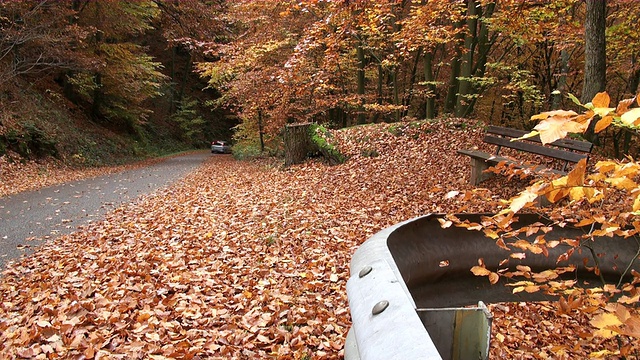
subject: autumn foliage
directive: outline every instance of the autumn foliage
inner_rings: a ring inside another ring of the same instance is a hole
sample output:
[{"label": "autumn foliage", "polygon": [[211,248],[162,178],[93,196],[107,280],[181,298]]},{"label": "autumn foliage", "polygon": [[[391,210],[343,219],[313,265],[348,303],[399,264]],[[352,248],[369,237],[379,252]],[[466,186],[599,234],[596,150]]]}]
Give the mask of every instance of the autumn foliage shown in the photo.
[{"label": "autumn foliage", "polygon": [[[487,276],[491,283],[497,283],[500,277],[510,278],[514,293],[543,291],[560,296],[559,311],[563,313],[581,312],[587,314],[594,329],[585,337],[616,338],[621,344],[617,349],[600,349],[591,353],[590,357],[626,356],[631,354],[631,343],[640,336],[640,314],[636,306],[640,300],[640,274],[637,262],[640,256],[640,245],[638,241],[640,205],[638,178],[640,167],[633,158],[629,157],[623,161],[601,160],[589,166],[583,158],[566,176],[538,179],[507,202],[505,207],[495,215],[487,218],[480,224],[467,224],[458,222],[457,226],[483,231],[488,236],[495,239],[497,245],[512,252],[510,257],[519,259],[537,256],[548,256],[548,250],[559,245],[568,245],[568,249],[557,258],[558,268],[535,272],[525,266],[510,267],[506,258],[500,269],[487,269],[482,262],[470,270],[477,276]],[[539,135],[543,143],[550,143],[574,133],[586,132],[591,122],[595,122],[595,132],[599,133],[612,126],[636,132],[640,123],[639,100],[635,97],[623,100],[615,107],[611,107],[609,94],[603,92],[596,95],[590,103],[582,104],[573,96],[573,101],[584,108],[583,112],[556,110],[533,116],[538,122],[533,131],[524,137]],[[620,278],[606,281],[600,274],[601,270],[598,260],[603,254],[598,254],[589,246],[594,237],[614,237],[623,237],[638,246],[629,263],[620,264]],[[562,266],[573,253],[583,253],[586,262],[595,264],[589,269],[602,279],[600,284],[581,283],[575,279],[567,280],[566,275],[576,271],[576,266]],[[517,214],[524,211],[540,212],[549,222],[527,225],[517,233],[528,235],[539,234],[532,242],[514,237],[510,225],[517,220]],[[586,227],[585,234],[575,239],[545,240],[545,236],[555,228],[567,226]],[[540,197],[545,198],[551,206],[537,209]]]}]

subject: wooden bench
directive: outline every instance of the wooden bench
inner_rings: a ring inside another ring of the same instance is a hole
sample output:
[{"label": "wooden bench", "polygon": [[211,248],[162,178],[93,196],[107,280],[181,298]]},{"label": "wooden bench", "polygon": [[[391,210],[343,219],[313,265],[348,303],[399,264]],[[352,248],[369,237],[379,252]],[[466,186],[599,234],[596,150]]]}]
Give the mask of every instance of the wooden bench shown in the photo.
[{"label": "wooden bench", "polygon": [[[593,146],[590,142],[571,139],[560,139],[544,146],[538,136],[522,140],[512,140],[527,135],[527,131],[490,125],[487,129],[483,142],[498,146],[494,155],[483,151],[460,149],[457,153],[471,157],[471,168],[470,183],[476,185],[490,177],[490,173],[485,172],[490,166],[494,166],[501,162],[505,162],[518,168],[531,168],[535,173],[548,172],[560,174],[566,174],[569,164],[576,163],[582,159],[588,159]],[[542,165],[534,166],[522,164],[500,155],[501,147],[505,147],[564,161],[563,169],[550,169]]]}]

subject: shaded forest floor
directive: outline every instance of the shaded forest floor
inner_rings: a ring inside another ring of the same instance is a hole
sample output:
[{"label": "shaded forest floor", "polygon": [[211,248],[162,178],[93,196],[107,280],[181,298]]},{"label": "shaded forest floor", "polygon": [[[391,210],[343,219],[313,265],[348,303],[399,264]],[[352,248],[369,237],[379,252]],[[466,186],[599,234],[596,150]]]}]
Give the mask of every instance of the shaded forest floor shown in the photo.
[{"label": "shaded forest floor", "polygon": [[[109,213],[105,219],[48,243],[30,257],[14,263],[0,279],[0,357],[45,358],[54,352],[63,358],[281,358],[285,359],[340,358],[350,321],[345,289],[352,252],[368,237],[394,223],[431,212],[494,212],[500,207],[499,197],[508,197],[527,182],[496,179],[486,182],[476,198],[467,182],[468,158],[456,155],[458,148],[481,147],[482,127],[470,122],[441,122],[364,126],[333,132],[340,149],[350,157],[345,164],[331,167],[317,160],[283,169],[280,162],[271,159],[239,162],[226,155],[212,156],[210,161],[173,186]],[[590,352],[607,348],[616,348],[617,344],[579,337],[587,331],[588,320],[578,313],[555,316],[555,304],[519,304],[493,306],[495,315],[492,358],[587,358]]]}]

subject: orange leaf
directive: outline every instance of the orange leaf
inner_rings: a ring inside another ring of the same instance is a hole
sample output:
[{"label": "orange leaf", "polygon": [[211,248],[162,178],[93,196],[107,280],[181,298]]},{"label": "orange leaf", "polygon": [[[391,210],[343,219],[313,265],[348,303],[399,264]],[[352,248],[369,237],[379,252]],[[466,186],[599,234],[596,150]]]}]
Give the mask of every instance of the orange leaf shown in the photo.
[{"label": "orange leaf", "polygon": [[609,106],[610,102],[610,98],[607,92],[598,92],[594,97],[592,101],[593,106],[597,108],[604,108]]},{"label": "orange leaf", "polygon": [[601,119],[596,123],[595,129],[595,133],[598,133],[602,131],[608,127],[612,122],[613,120],[613,116],[608,115]]},{"label": "orange leaf", "polygon": [[489,280],[491,284],[496,284],[499,280],[500,275],[494,272],[491,272],[489,275]]},{"label": "orange leaf", "polygon": [[491,271],[490,271],[484,267],[479,266],[475,266],[471,268],[471,271],[474,275],[479,276],[487,276],[491,274]]}]

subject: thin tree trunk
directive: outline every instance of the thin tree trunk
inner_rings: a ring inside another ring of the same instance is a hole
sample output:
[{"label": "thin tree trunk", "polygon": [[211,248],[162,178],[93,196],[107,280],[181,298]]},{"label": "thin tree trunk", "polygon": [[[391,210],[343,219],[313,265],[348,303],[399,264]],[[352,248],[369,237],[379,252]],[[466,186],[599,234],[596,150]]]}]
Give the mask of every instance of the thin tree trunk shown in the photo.
[{"label": "thin tree trunk", "polygon": [[632,70],[629,77],[628,86],[628,90],[630,94],[637,95],[640,90],[639,88],[640,84],[640,68],[638,68],[637,57],[633,54],[631,61],[631,66]]},{"label": "thin tree trunk", "polygon": [[467,0],[467,29],[468,33],[465,36],[465,43],[464,45],[466,52],[461,63],[459,85],[455,110],[455,115],[458,117],[464,117],[471,100],[468,95],[472,93],[471,89],[472,87],[470,80],[472,75],[473,61],[477,39],[478,8],[475,0]]},{"label": "thin tree trunk", "polygon": [[432,65],[433,57],[433,52],[427,51],[424,57],[424,76],[428,92],[426,98],[425,119],[433,119],[435,116],[435,89],[433,69]]},{"label": "thin tree trunk", "polygon": [[[400,100],[399,94],[399,90],[397,78],[397,74],[398,70],[395,66],[391,73],[392,79],[393,93],[394,101],[394,105],[398,106],[401,105]],[[400,121],[401,117],[401,111],[397,108],[395,111],[395,122]]]},{"label": "thin tree trunk", "polygon": [[[403,104],[407,107],[404,109],[408,109],[412,101],[413,97],[413,91],[415,83],[417,76],[417,72],[418,66],[422,53],[422,48],[419,48],[417,51],[414,62],[412,67],[411,76],[410,75],[408,90],[407,95],[403,101]],[[407,115],[407,110],[403,110],[403,116]]]},{"label": "thin tree trunk", "polygon": [[175,100],[178,103],[182,101],[188,78],[189,73],[190,75],[192,64],[192,57],[190,53],[189,53],[186,67],[184,70],[184,74],[181,82],[180,89]]},{"label": "thin tree trunk", "polygon": [[366,123],[366,115],[364,112],[364,107],[363,107],[365,91],[365,57],[364,50],[361,44],[359,44],[356,49],[358,61],[357,66],[357,93],[359,96],[359,102],[357,120],[357,124],[362,124]]},{"label": "thin tree trunk", "polygon": [[380,64],[379,63],[377,67],[378,69],[377,92],[377,104],[382,106],[384,97],[383,90],[384,71],[382,65]]},{"label": "thin tree trunk", "polygon": [[556,110],[561,108],[562,94],[566,91],[567,85],[567,76],[569,69],[569,54],[567,50],[563,49],[560,54],[560,58],[561,64],[560,74],[558,78],[556,92],[552,94],[552,109]]},{"label": "thin tree trunk", "polygon": [[169,92],[170,114],[174,113],[176,109],[175,92],[175,65],[176,53],[177,51],[175,46],[172,47],[171,62],[171,79],[170,90]]},{"label": "thin tree trunk", "polygon": [[[455,47],[455,55],[451,62],[451,68],[448,88],[444,106],[444,113],[451,113],[454,111],[459,87],[458,77],[460,76],[460,69],[462,54],[462,50],[459,42],[464,39],[464,33],[460,32],[456,37],[456,39],[453,44]],[[464,25],[464,21],[461,21],[455,24],[455,28],[458,29]]]},{"label": "thin tree trunk", "polygon": [[259,136],[261,153],[265,152],[264,151],[265,145],[264,146],[263,126],[263,120],[262,111],[260,110],[258,110],[258,122]]}]

